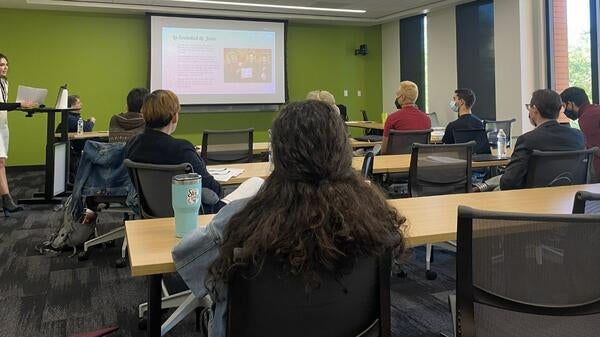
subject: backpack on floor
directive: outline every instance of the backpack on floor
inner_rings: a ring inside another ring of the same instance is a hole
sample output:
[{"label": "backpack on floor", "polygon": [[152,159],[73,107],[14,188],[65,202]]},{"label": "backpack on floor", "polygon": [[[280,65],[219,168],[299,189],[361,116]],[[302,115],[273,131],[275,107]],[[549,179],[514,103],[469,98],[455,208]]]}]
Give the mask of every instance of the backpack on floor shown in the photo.
[{"label": "backpack on floor", "polygon": [[73,249],[73,255],[77,254],[77,247],[80,246],[91,237],[95,230],[96,223],[83,224],[80,217],[75,218],[72,214],[73,208],[72,199],[70,196],[65,203],[63,210],[63,220],[59,228],[45,241],[36,247],[41,254],[45,254],[52,251],[57,252]]}]

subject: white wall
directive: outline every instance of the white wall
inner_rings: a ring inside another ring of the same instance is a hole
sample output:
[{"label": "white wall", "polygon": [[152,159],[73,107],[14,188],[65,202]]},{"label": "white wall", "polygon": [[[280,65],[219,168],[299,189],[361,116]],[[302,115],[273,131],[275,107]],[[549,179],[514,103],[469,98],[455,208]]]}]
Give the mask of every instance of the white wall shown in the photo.
[{"label": "white wall", "polygon": [[383,110],[387,112],[392,112],[396,110],[394,103],[395,93],[400,81],[400,43],[399,20],[382,24],[382,90]]},{"label": "white wall", "polygon": [[449,109],[449,102],[457,85],[456,27],[455,6],[433,11],[427,14],[428,63],[428,74],[427,78],[428,84],[428,112],[436,112],[442,126],[457,118],[456,114]]},{"label": "white wall", "polygon": [[503,0],[494,2],[495,67],[496,87],[496,115],[498,120],[504,120],[515,118],[516,122],[513,126],[513,138],[531,129],[526,110],[524,104],[529,102],[532,92],[537,89],[545,87],[545,75],[544,71],[545,63],[544,42],[543,5],[542,0]]}]

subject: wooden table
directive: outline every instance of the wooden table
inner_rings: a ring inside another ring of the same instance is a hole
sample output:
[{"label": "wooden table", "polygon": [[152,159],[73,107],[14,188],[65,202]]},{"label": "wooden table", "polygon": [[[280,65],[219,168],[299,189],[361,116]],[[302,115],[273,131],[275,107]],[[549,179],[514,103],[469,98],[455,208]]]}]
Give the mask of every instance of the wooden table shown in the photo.
[{"label": "wooden table", "polygon": [[[269,142],[253,142],[253,154],[256,155],[268,152],[269,148]],[[372,142],[358,141],[350,137],[350,143],[353,148],[357,148],[372,147],[378,144],[381,144],[381,142]],[[219,149],[226,150],[230,145],[212,145],[210,149]],[[202,148],[202,144],[195,147],[200,152]]]},{"label": "wooden table", "polygon": [[[258,162],[254,163],[231,164],[225,165],[211,165],[207,168],[236,168],[245,170],[240,175],[225,182],[220,182],[221,185],[237,185],[252,177],[259,177],[265,179],[270,175],[270,164],[267,162]],[[409,173],[411,154],[404,154],[402,155],[391,155],[375,156],[373,171],[374,174],[394,173]],[[507,165],[510,159],[494,161],[473,162],[473,168],[481,168]],[[352,167],[359,172],[362,169],[363,157],[353,157]],[[512,151],[510,148],[508,154],[511,155]]]},{"label": "wooden table", "polygon": [[[411,154],[403,154],[401,155],[388,155],[374,156],[373,171],[374,174],[394,173],[408,173],[410,168]],[[510,159],[504,159],[506,160],[488,161],[472,161],[472,168],[483,168],[507,165],[510,161]],[[352,166],[357,170],[361,170],[364,157],[354,157],[353,159]],[[507,155],[510,157],[512,154],[512,149],[508,149]]]},{"label": "wooden table", "polygon": [[[81,134],[79,134],[76,132],[69,132],[68,135],[69,140],[85,139],[96,138],[108,138],[109,132],[107,131],[92,131],[90,132],[85,132]],[[59,138],[60,137],[60,133],[55,133],[55,137]]]},{"label": "wooden table", "polygon": [[[587,191],[600,193],[600,184],[556,187],[480,193],[460,194],[392,200],[388,202],[407,218],[406,234],[409,246],[413,246],[456,239],[457,206],[463,205],[485,210],[554,214],[568,214],[572,211],[574,196],[577,191]],[[160,334],[160,316],[161,280],[162,274],[175,271],[171,253],[172,249],[180,240],[175,237],[174,218],[126,221],[126,230],[132,276],[147,276],[149,280],[148,336],[156,336]],[[214,215],[201,215],[199,219],[199,226],[206,226]]]},{"label": "wooden table", "polygon": [[384,128],[384,124],[379,122],[365,121],[349,121],[345,122],[348,127],[354,127],[368,129],[372,129],[383,130]]}]

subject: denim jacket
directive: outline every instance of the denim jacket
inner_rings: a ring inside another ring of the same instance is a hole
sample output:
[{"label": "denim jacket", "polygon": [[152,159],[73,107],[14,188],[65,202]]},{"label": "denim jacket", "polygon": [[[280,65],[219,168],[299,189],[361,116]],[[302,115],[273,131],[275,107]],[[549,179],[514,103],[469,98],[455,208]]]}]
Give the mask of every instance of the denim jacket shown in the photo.
[{"label": "denim jacket", "polygon": [[103,143],[88,140],[85,145],[75,179],[73,190],[71,197],[73,201],[71,215],[76,218],[83,210],[83,197],[92,196],[127,196],[127,205],[135,211],[137,206],[135,189],[132,183],[127,170],[124,164],[124,145],[119,143]]},{"label": "denim jacket", "polygon": [[[175,264],[176,269],[195,296],[202,298],[209,293],[205,286],[205,281],[210,267],[218,256],[220,246],[222,242],[225,228],[232,216],[238,212],[245,206],[249,199],[242,199],[232,202],[220,210],[219,212],[206,227],[200,227],[184,237],[171,253]],[[216,284],[220,297],[217,302],[213,299],[215,303],[213,317],[209,331],[209,337],[226,337],[227,315],[227,287],[223,284]]]}]

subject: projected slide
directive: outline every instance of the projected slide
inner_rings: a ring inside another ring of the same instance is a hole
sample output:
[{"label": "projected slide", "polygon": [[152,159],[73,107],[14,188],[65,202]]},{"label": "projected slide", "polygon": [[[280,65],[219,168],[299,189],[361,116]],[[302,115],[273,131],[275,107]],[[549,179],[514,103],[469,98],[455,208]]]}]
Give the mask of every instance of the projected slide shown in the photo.
[{"label": "projected slide", "polygon": [[242,21],[152,16],[151,23],[151,89],[168,89],[174,91],[180,98],[182,104],[260,104],[281,103],[285,102],[285,75],[284,24],[279,22]]}]

